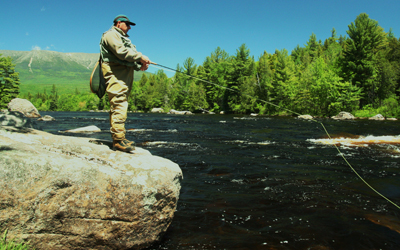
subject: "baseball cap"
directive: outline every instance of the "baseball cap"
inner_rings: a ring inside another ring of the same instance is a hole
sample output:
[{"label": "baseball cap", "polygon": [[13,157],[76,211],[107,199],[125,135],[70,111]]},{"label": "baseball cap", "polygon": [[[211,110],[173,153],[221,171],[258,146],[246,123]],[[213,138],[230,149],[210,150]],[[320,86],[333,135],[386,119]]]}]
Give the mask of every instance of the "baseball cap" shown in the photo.
[{"label": "baseball cap", "polygon": [[137,25],[136,24],[130,21],[128,17],[125,15],[119,15],[114,19],[114,23],[117,23],[118,21],[125,22],[130,25],[133,26]]}]

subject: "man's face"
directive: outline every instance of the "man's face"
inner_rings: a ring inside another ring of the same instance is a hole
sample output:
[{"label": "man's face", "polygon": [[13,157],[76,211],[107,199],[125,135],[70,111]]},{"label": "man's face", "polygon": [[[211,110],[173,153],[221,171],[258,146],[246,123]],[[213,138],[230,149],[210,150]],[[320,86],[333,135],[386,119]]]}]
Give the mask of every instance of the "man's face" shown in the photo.
[{"label": "man's face", "polygon": [[127,33],[131,28],[129,24],[127,24],[124,22],[118,21],[120,22],[118,22],[116,27],[120,28],[126,35]]}]

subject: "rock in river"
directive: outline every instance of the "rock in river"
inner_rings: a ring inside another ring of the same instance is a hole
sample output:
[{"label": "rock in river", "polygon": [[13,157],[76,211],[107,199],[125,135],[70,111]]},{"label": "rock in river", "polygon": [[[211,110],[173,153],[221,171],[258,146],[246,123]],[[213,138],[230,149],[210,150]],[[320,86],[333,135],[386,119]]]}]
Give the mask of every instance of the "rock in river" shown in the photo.
[{"label": "rock in river", "polygon": [[90,142],[91,138],[82,138],[54,135],[29,128],[24,130],[10,126],[0,126],[0,210],[0,232],[8,231],[8,237],[20,241],[28,241],[37,249],[141,249],[149,246],[160,239],[172,221],[179,196],[182,173],[178,165],[169,160],[156,156],[141,148],[137,148],[134,155],[110,150],[109,142],[96,140],[96,144]]},{"label": "rock in river", "polygon": [[101,129],[94,125],[90,125],[90,126],[83,127],[69,130],[63,131],[58,131],[61,133],[90,133],[101,132]]},{"label": "rock in river", "polygon": [[42,117],[41,116],[35,106],[29,101],[25,99],[17,98],[13,99],[8,103],[8,110],[11,111],[18,111],[25,115],[27,117],[33,118],[40,117]]}]

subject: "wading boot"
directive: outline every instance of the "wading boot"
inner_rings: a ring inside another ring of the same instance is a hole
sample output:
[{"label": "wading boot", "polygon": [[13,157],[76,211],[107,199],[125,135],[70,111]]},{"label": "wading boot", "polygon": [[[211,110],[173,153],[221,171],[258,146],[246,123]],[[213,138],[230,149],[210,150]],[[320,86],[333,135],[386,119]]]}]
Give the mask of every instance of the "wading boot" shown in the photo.
[{"label": "wading boot", "polygon": [[118,150],[124,152],[130,152],[134,150],[135,150],[134,142],[132,141],[126,140],[128,139],[124,139],[122,140],[113,140],[113,149],[114,151]]}]

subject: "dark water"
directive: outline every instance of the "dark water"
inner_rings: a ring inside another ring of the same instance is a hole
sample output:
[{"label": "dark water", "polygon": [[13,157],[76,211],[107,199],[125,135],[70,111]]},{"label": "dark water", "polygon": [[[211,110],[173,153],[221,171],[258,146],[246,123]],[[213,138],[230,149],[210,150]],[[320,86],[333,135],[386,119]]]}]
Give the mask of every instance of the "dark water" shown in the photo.
[{"label": "dark water", "polygon": [[[400,249],[400,210],[370,190],[352,171],[333,146],[316,144],[307,139],[325,138],[325,132],[318,123],[287,117],[257,117],[226,115],[201,115],[185,116],[161,114],[129,114],[127,127],[136,129],[127,133],[127,137],[152,153],[169,159],[180,165],[184,176],[178,207],[173,221],[163,240],[149,249]],[[342,151],[350,163],[372,186],[396,203],[400,205],[400,145],[381,144],[367,147],[342,147]],[[107,113],[72,112],[41,112],[57,119],[53,122],[37,122],[36,128],[57,134],[59,130],[63,130],[92,125],[98,126],[104,132],[81,136],[105,139],[110,139]],[[376,136],[389,135],[396,136],[400,134],[398,121],[371,121],[365,120],[347,121],[321,120],[332,136],[372,135]]]}]

